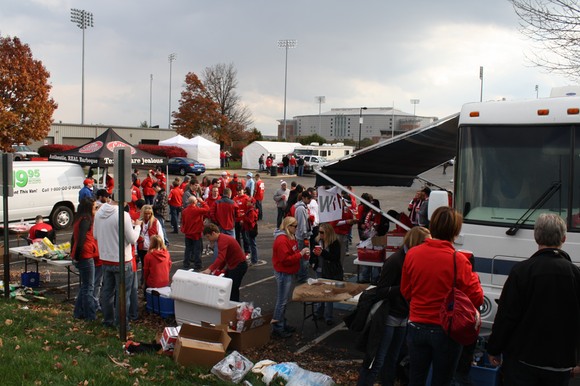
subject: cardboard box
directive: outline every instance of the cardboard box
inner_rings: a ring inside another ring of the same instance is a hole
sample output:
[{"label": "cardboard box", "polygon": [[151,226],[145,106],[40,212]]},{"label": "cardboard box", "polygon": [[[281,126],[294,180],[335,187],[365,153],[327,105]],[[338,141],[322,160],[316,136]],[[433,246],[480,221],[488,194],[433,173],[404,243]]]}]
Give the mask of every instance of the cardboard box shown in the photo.
[{"label": "cardboard box", "polygon": [[223,359],[227,348],[231,340],[227,332],[227,327],[222,325],[213,328],[204,326],[198,326],[190,324],[183,324],[179,333],[175,346],[173,356],[177,363],[184,366],[197,366],[210,368]]},{"label": "cardboard box", "polygon": [[387,236],[385,235],[381,236],[375,236],[371,238],[371,241],[373,246],[384,247],[387,245]]},{"label": "cardboard box", "polygon": [[271,331],[270,322],[272,318],[273,314],[269,314],[263,316],[245,321],[242,330],[239,331],[228,329],[228,333],[231,339],[229,349],[232,350],[242,351],[251,348],[260,347],[268,343],[270,339]]},{"label": "cardboard box", "polygon": [[160,343],[164,351],[173,350],[179,334],[180,326],[176,327],[165,327],[163,332],[160,338]]},{"label": "cardboard box", "polygon": [[178,324],[188,323],[193,324],[201,324],[201,322],[206,322],[218,325],[223,324],[228,325],[230,321],[236,321],[237,317],[237,302],[230,302],[229,308],[221,309],[206,305],[201,305],[180,300],[175,299],[174,303],[175,307],[175,319]]}]

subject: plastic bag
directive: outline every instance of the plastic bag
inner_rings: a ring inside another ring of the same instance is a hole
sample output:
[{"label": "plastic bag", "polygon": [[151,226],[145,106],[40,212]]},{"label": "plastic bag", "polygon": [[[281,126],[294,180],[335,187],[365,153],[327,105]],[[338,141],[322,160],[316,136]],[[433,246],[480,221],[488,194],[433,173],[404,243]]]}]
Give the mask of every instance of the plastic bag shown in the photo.
[{"label": "plastic bag", "polygon": [[232,382],[238,384],[253,367],[253,363],[236,351],[232,351],[229,355],[219,362],[211,369],[211,373],[215,375],[222,380]]},{"label": "plastic bag", "polygon": [[262,375],[263,373],[262,381],[268,385],[272,382],[273,378],[280,377],[288,381],[292,375],[299,367],[296,363],[292,362],[284,362],[282,363],[276,364],[268,366],[262,369]]},{"label": "plastic bag", "polygon": [[357,248],[366,248],[373,249],[372,238],[368,238],[368,239],[361,241],[357,246]]},{"label": "plastic bag", "polygon": [[300,368],[298,368],[292,375],[285,386],[334,386],[335,384],[332,378],[327,375],[318,372],[314,372]]}]

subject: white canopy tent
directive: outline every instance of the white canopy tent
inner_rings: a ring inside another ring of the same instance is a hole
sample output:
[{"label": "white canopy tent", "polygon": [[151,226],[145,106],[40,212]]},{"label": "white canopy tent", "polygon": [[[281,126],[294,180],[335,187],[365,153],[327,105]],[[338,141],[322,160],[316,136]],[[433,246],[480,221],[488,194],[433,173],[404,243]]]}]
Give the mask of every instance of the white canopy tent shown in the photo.
[{"label": "white canopy tent", "polygon": [[281,142],[259,141],[255,141],[243,148],[242,165],[242,169],[249,169],[258,170],[259,166],[258,161],[259,157],[264,153],[264,163],[266,158],[270,154],[274,156],[274,163],[281,162],[283,156],[293,152],[296,147],[301,146],[301,143],[291,142]]},{"label": "white canopy tent", "polygon": [[195,159],[199,162],[204,163],[207,169],[216,169],[220,167],[220,149],[219,145],[201,136],[197,136],[193,138],[189,139],[181,135],[176,136],[159,142],[159,145],[166,146],[175,146],[184,149],[187,153],[187,157]]}]

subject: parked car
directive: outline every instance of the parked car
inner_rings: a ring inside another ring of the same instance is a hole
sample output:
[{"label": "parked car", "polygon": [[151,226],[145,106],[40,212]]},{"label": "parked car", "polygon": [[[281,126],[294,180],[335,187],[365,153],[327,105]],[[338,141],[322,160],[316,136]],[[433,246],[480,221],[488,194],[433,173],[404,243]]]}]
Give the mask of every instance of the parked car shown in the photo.
[{"label": "parked car", "polygon": [[206,172],[205,165],[206,164],[200,163],[196,160],[191,158],[181,157],[176,157],[168,159],[168,172],[171,174],[178,174],[183,176],[187,174],[194,174],[198,176]]},{"label": "parked car", "polygon": [[304,172],[307,173],[312,173],[315,168],[319,168],[329,163],[328,162],[326,158],[321,156],[306,155],[304,156],[303,157],[305,162],[304,167]]},{"label": "parked car", "polygon": [[29,161],[33,158],[35,158],[40,157],[38,153],[33,150],[26,145],[22,144],[18,144],[18,145],[15,144],[11,146],[14,151],[13,160],[16,161]]}]

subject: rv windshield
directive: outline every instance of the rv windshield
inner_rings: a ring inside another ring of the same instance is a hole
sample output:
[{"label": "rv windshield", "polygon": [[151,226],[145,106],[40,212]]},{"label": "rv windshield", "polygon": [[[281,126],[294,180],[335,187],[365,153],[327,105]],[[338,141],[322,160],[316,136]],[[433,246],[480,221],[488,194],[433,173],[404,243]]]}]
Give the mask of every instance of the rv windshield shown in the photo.
[{"label": "rv windshield", "polygon": [[560,183],[561,187],[542,204],[531,215],[520,227],[525,228],[532,228],[537,217],[544,212],[556,213],[567,219],[569,228],[580,227],[580,145],[580,129],[569,126],[555,126],[519,125],[517,126],[462,126],[459,130],[459,145],[456,178],[456,207],[463,215],[466,223],[486,223],[511,226],[521,219],[551,185]]}]

